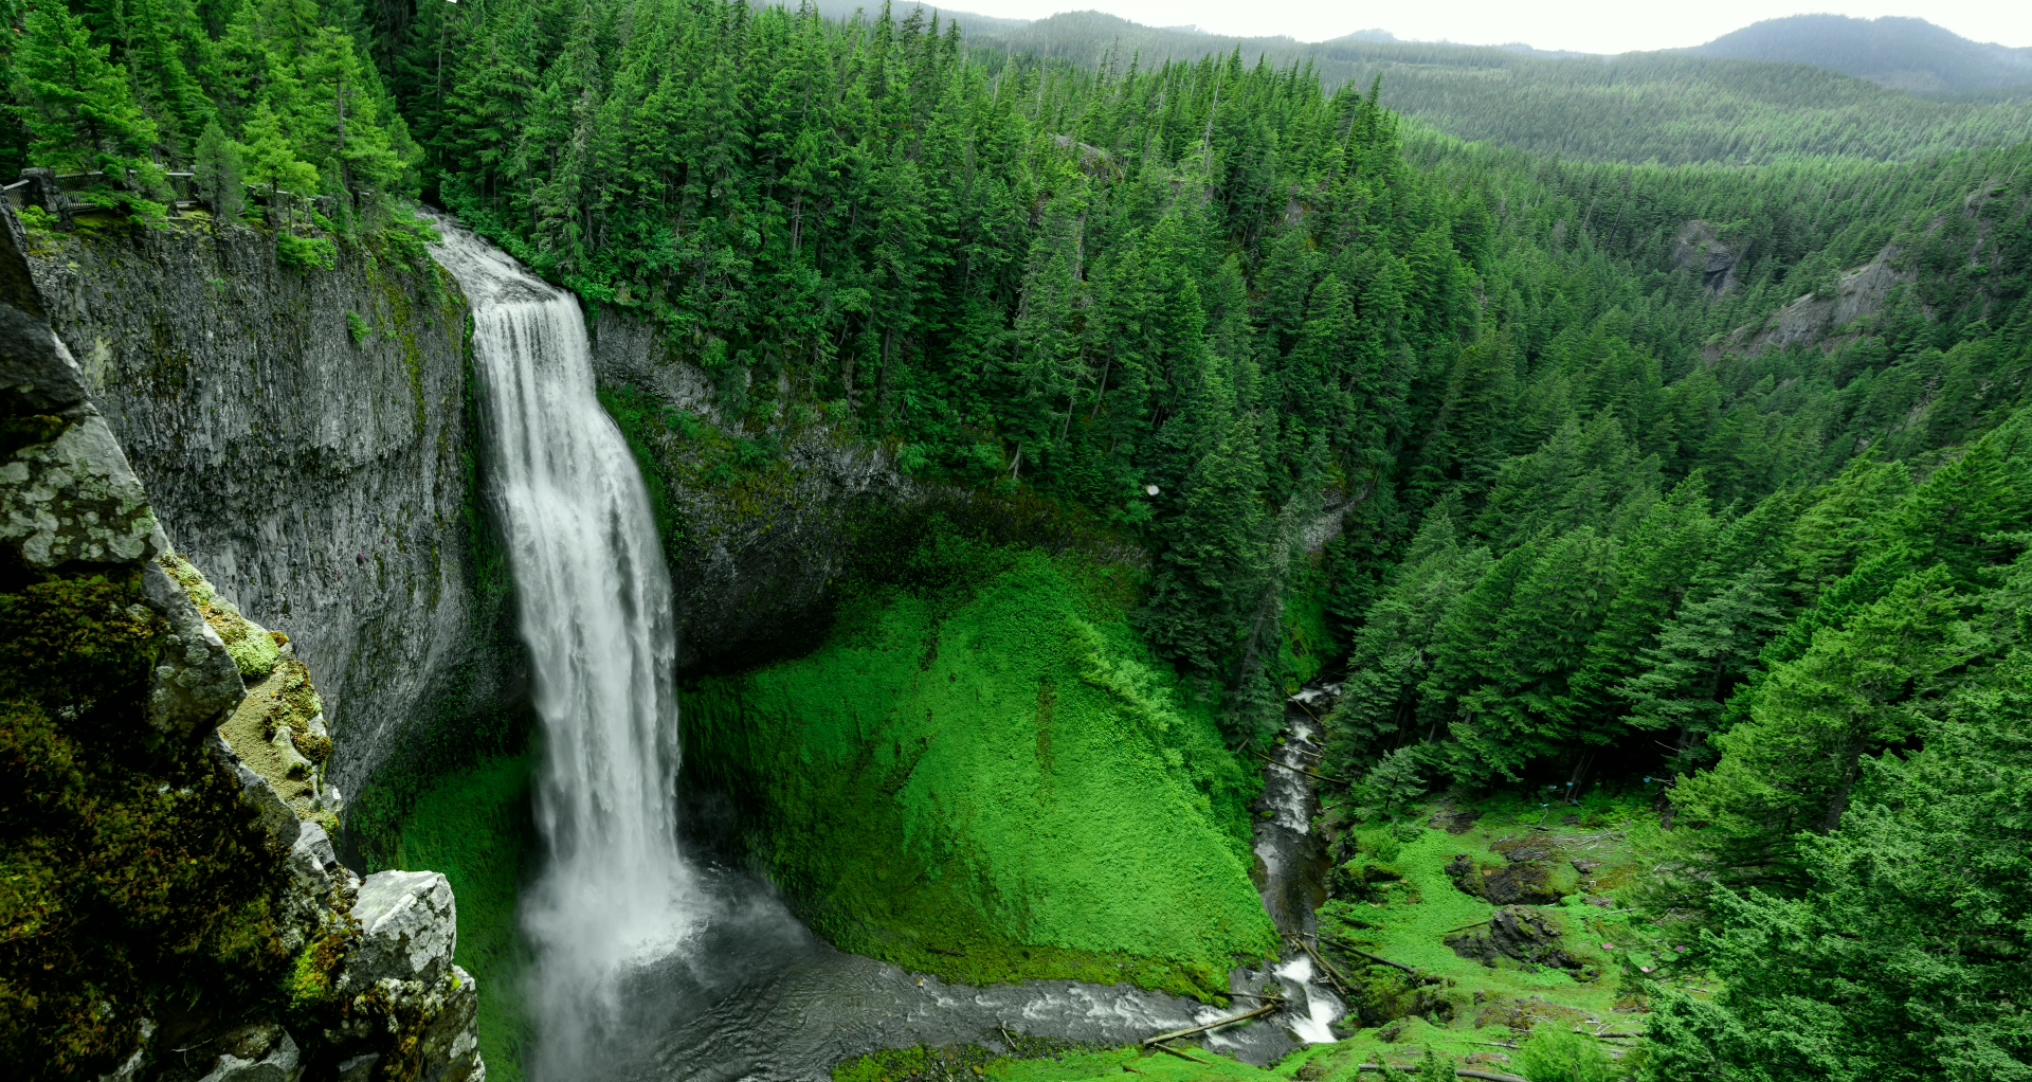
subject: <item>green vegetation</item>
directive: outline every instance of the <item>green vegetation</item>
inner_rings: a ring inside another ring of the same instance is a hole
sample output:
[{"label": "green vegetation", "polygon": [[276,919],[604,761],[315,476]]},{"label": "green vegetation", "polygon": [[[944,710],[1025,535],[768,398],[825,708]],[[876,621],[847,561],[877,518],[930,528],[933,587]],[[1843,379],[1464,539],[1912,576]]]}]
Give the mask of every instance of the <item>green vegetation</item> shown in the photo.
[{"label": "green vegetation", "polygon": [[453,960],[473,975],[481,989],[477,1030],[489,1077],[517,1082],[530,1031],[519,1000],[529,955],[518,922],[518,895],[527,878],[533,829],[530,819],[530,792],[534,755],[526,753],[489,759],[470,770],[447,776],[418,798],[403,823],[392,865],[399,868],[442,872],[450,882],[457,902],[458,940]]},{"label": "green vegetation", "polygon": [[[1091,70],[1235,56],[1244,64],[1302,68],[1327,86],[1367,88],[1380,79],[1382,104],[1423,126],[1457,139],[1498,144],[1566,160],[1756,165],[1815,157],[1899,161],[2023,141],[2032,112],[2022,93],[1993,103],[1922,98],[1802,63],[1763,63],[1679,53],[1635,53],[1612,57],[1533,56],[1501,48],[1353,40],[1303,43],[1287,38],[1237,38],[1187,29],[1148,27],[1095,11],[1061,13],[1020,27],[967,27],[966,42],[988,56],[1007,51],[1057,59]],[[1865,76],[1888,58],[1880,51],[1852,69]]]},{"label": "green vegetation", "polygon": [[118,1065],[138,1043],[137,1025],[153,1002],[197,1005],[200,1021],[273,1002],[291,962],[273,911],[283,882],[282,857],[239,798],[239,784],[188,734],[157,734],[147,720],[149,672],[168,628],[145,603],[138,566],[116,576],[37,576],[0,591],[0,1060],[29,1069],[29,1077],[96,1077]]},{"label": "green vegetation", "polygon": [[[1273,947],[1246,875],[1250,763],[1298,681],[1345,670],[1348,693],[1325,723],[1335,871],[1323,926],[1370,1027],[1278,1070],[1350,1078],[1372,1052],[1490,1055],[1473,1041],[1646,1009],[1649,1040],[1615,1065],[1653,1079],[2006,1078],[2027,1073],[2023,709],[2032,511],[2032,160],[2024,104],[1929,101],[1804,68],[1650,55],[1579,64],[1491,51],[1333,43],[1263,61],[1229,43],[1212,54],[1080,29],[1084,52],[1017,55],[920,12],[851,20],[715,0],[491,0],[486,4],[120,8],[35,0],[8,41],[11,160],[100,171],[98,206],[160,221],[160,163],[187,164],[222,209],[236,173],[278,205],[285,263],[330,267],[342,237],[408,190],[439,200],[544,274],[660,330],[673,362],[699,365],[720,394],[717,426],[618,391],[606,403],[649,472],[667,545],[681,540],[680,490],[697,483],[759,503],[785,490],[778,414],[886,448],[912,477],[1000,512],[1041,508],[1135,556],[1116,563],[963,525],[869,536],[816,652],[689,689],[686,763],[742,799],[752,853],[820,929],[845,947],[970,981],[1067,974],[1213,994],[1228,958]],[[349,824],[363,852],[457,863],[500,930],[518,850],[455,851],[452,833],[506,830],[520,720],[434,721]],[[1446,945],[1493,909],[1472,887],[1509,838],[1607,833],[1626,881],[1592,893],[1553,865],[1529,921],[1573,966]],[[1544,1082],[1603,1074],[1594,1045],[1543,1035],[1515,1058]],[[1421,826],[1439,799],[1487,813],[1461,834]],[[1602,795],[1660,792],[1656,821]],[[486,597],[507,587],[476,529]],[[513,949],[479,931],[472,948],[500,968]],[[491,1016],[493,1048],[518,1040],[507,1014]],[[1419,976],[1363,962],[1357,950],[1405,960]],[[274,191],[331,195],[315,213]]]},{"label": "green vegetation", "polygon": [[1153,662],[1126,620],[1122,572],[1030,551],[992,548],[936,526],[905,567],[903,582],[868,582],[843,602],[832,634],[815,654],[739,676],[705,680],[684,696],[686,751],[758,807],[753,849],[815,927],[846,948],[973,983],[1053,976],[1137,983],[1202,996],[1221,994],[1232,958],[1273,952],[1276,940],[1249,879],[1251,772],[1221,745],[1210,711]]}]

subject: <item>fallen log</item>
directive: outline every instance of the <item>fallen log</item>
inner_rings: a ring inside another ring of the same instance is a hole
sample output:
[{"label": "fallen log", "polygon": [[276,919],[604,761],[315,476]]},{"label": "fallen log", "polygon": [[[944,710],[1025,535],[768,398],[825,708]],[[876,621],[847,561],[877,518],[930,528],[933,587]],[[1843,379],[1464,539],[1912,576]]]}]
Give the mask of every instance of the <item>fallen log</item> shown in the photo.
[{"label": "fallen log", "polygon": [[1156,1035],[1141,1042],[1146,1047],[1158,1046],[1160,1042],[1206,1033],[1219,1028],[1267,1015],[1281,1008],[1285,1002],[1281,999],[1269,1002],[1263,1006],[1244,1013],[1217,1020],[1209,1023]]},{"label": "fallen log", "polygon": [[1304,768],[1291,766],[1275,759],[1259,751],[1252,751],[1257,757],[1274,766],[1309,776],[1318,780],[1341,783],[1341,779],[1326,776]]},{"label": "fallen log", "polygon": [[1150,1044],[1146,1042],[1153,1049],[1205,1066],[1212,1066],[1210,1062],[1189,1055],[1184,1052],[1162,1043]]},{"label": "fallen log", "polygon": [[1411,966],[1389,960],[1347,944],[1344,940],[1336,939],[1337,948],[1364,958],[1376,963],[1398,969],[1414,976],[1419,974],[1419,970]]},{"label": "fallen log", "polygon": [[1300,946],[1321,968],[1328,979],[1338,991],[1345,995],[1353,995],[1351,986],[1335,967],[1331,965],[1315,947],[1301,936],[1296,938]]}]

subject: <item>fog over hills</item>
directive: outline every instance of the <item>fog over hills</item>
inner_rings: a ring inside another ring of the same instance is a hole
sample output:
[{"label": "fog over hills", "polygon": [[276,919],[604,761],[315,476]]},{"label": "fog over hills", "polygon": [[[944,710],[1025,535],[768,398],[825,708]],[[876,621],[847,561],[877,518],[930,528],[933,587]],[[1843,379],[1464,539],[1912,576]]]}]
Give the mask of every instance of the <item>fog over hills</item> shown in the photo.
[{"label": "fog over hills", "polygon": [[2032,50],[1972,41],[1922,19],[1890,17],[1869,20],[1833,15],[1802,15],[1759,22],[1687,51],[1695,55],[1730,59],[1802,63],[1863,78],[1887,87],[1923,94],[1947,94],[1985,91],[2032,85]]}]

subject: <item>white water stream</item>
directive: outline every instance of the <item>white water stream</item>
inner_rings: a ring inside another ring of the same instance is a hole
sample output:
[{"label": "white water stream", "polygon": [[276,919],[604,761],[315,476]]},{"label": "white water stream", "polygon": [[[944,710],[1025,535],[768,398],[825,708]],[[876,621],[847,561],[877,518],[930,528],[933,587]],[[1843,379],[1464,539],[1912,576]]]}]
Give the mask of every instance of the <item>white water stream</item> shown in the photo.
[{"label": "white water stream", "polygon": [[482,419],[490,452],[490,485],[516,586],[520,629],[534,664],[534,701],[544,729],[535,818],[548,850],[548,864],[523,904],[523,922],[537,955],[528,1001],[537,1027],[536,1078],[576,1078],[620,1025],[621,983],[703,929],[708,902],[677,848],[675,782],[679,757],[673,598],[646,491],[623,437],[596,398],[588,337],[576,299],[538,280],[501,252],[447,220],[433,255],[459,280],[471,303]]}]

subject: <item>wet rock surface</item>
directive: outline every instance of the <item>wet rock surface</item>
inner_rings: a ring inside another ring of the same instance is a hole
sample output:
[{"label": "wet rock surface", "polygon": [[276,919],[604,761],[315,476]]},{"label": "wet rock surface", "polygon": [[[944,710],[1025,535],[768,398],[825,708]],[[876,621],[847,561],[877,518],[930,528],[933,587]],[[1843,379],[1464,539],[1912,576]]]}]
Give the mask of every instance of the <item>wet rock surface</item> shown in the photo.
[{"label": "wet rock surface", "polygon": [[[833,582],[852,555],[855,521],[878,518],[882,510],[915,503],[927,494],[898,471],[887,452],[851,442],[823,424],[790,425],[782,412],[757,433],[775,447],[775,465],[737,484],[712,478],[689,441],[673,439],[650,442],[683,536],[667,540],[680,627],[679,664],[683,670],[740,667],[798,645],[800,627],[814,641],[823,630]],[[592,331],[592,361],[602,390],[625,389],[645,395],[661,409],[674,409],[738,432],[745,429],[720,411],[721,394],[700,367],[678,359],[657,330],[609,310],[601,312]]]}]

